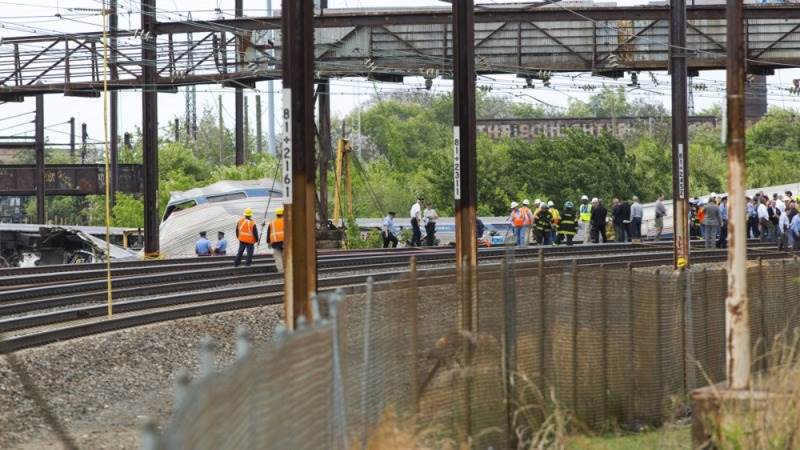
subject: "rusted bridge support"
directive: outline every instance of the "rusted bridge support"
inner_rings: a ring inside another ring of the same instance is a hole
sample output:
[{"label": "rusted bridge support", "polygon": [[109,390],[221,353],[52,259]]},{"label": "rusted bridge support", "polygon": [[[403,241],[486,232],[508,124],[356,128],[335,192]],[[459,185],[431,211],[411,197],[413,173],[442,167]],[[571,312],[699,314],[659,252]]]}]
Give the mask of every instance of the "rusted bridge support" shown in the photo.
[{"label": "rusted bridge support", "polygon": [[319,81],[317,90],[318,94],[318,127],[319,149],[319,196],[320,208],[319,212],[320,224],[324,227],[328,220],[328,198],[327,179],[328,169],[330,164],[332,144],[331,131],[330,85],[329,79],[324,79]]},{"label": "rusted bridge support", "polygon": [[672,92],[672,159],[673,181],[674,259],[674,267],[688,267],[690,251],[689,247],[688,204],[688,123],[687,76],[686,31],[686,0],[671,0],[670,45],[670,65]]},{"label": "rusted bridge support", "polygon": [[[118,91],[114,90],[109,93],[109,117],[110,173],[110,206],[115,206],[116,195],[118,188],[118,150],[119,146],[118,139]],[[118,15],[117,0],[110,0],[109,7],[109,36],[110,34],[109,64],[110,76],[111,80],[118,80],[117,53]]]},{"label": "rusted bridge support", "polygon": [[35,152],[36,174],[36,186],[37,224],[46,224],[45,182],[45,163],[44,140],[44,107],[43,94],[37,94],[35,102],[35,139],[34,144]]},{"label": "rusted bridge support", "polygon": [[146,258],[158,256],[160,251],[159,245],[159,214],[157,201],[158,183],[158,151],[157,88],[155,84],[156,76],[156,0],[141,0],[142,48],[142,131],[144,182],[144,253]]},{"label": "rusted bridge support", "polygon": [[745,152],[745,57],[742,0],[728,0],[726,13],[728,62],[727,71],[727,116],[728,178],[729,214],[728,231],[729,239],[728,262],[728,295],[726,299],[726,372],[729,389],[748,389],[750,384],[751,347],[747,292],[746,203],[745,195],[746,179]]},{"label": "rusted bridge support", "polygon": [[315,146],[314,123],[314,9],[312,0],[282,0],[283,72],[284,91],[281,118],[282,123],[281,156],[284,173],[283,180],[286,227],[284,262],[285,272],[284,276],[285,314],[287,326],[293,328],[299,315],[311,319],[310,299],[316,288],[317,276],[315,222]]},{"label": "rusted bridge support", "polygon": [[[244,116],[244,104],[243,89],[240,87],[235,87],[235,110],[234,114],[235,118],[235,164],[238,166],[245,164],[245,141]],[[241,69],[241,39],[237,37],[236,52],[236,73]],[[235,17],[242,17],[243,13],[243,0],[235,0]]]}]

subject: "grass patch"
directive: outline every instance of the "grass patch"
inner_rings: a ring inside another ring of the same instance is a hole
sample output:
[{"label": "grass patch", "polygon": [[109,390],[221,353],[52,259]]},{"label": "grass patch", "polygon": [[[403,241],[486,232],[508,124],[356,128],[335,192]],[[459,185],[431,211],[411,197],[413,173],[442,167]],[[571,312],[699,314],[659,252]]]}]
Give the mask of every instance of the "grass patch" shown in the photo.
[{"label": "grass patch", "polygon": [[691,449],[691,426],[687,425],[678,426],[668,425],[663,428],[648,432],[626,435],[612,435],[592,437],[573,437],[568,440],[567,449],[574,450],[628,450],[651,449]]}]

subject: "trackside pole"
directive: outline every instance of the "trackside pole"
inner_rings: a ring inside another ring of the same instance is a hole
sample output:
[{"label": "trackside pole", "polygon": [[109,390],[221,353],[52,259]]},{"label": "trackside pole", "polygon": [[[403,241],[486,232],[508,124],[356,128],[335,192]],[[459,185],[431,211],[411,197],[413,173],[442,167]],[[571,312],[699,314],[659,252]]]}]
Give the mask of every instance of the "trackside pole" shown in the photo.
[{"label": "trackside pole", "polygon": [[310,300],[316,289],[317,270],[316,265],[315,202],[316,197],[315,182],[314,89],[314,45],[313,24],[314,12],[312,0],[282,0],[283,78],[284,85],[280,145],[283,174],[285,214],[284,281],[286,324],[292,330],[298,317],[312,318]]},{"label": "trackside pole", "polygon": [[673,190],[674,267],[679,268],[688,267],[690,260],[688,215],[688,135],[687,74],[686,33],[686,0],[671,0],[670,43],[670,66],[672,90],[672,154]]},{"label": "trackside pole", "polygon": [[728,177],[729,218],[728,227],[729,242],[728,259],[728,294],[726,300],[726,372],[729,389],[747,389],[750,385],[751,349],[747,291],[747,263],[745,201],[746,172],[745,161],[745,57],[742,0],[728,0],[726,13],[728,61],[727,74],[727,119]]}]

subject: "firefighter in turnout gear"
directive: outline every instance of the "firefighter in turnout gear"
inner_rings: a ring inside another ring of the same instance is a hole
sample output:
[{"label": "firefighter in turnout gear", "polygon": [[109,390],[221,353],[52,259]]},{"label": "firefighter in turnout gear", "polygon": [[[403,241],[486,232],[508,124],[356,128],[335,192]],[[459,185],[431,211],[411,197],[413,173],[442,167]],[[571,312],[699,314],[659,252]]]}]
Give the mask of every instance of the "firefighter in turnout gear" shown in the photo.
[{"label": "firefighter in turnout gear", "polygon": [[550,232],[552,228],[552,216],[546,203],[542,202],[541,207],[536,224],[538,244],[542,245],[546,245],[550,243]]},{"label": "firefighter in turnout gear", "polygon": [[235,267],[238,267],[241,263],[242,257],[244,252],[247,251],[247,258],[245,264],[247,266],[251,266],[255,243],[258,242],[258,231],[256,223],[252,218],[252,212],[251,208],[246,208],[244,212],[244,217],[238,221],[236,228],[236,236],[239,241],[239,248],[234,263]]},{"label": "firefighter in turnout gear", "polygon": [[267,242],[270,248],[272,249],[277,272],[282,274],[284,270],[283,263],[284,227],[284,218],[283,220],[284,211],[284,207],[280,207],[275,210],[276,218],[269,223],[267,230]]},{"label": "firefighter in turnout gear", "polygon": [[556,244],[559,245],[565,239],[568,246],[573,245],[573,239],[576,233],[577,227],[577,219],[573,204],[570,200],[564,204],[564,208],[560,215],[560,221],[558,229],[558,234]]}]

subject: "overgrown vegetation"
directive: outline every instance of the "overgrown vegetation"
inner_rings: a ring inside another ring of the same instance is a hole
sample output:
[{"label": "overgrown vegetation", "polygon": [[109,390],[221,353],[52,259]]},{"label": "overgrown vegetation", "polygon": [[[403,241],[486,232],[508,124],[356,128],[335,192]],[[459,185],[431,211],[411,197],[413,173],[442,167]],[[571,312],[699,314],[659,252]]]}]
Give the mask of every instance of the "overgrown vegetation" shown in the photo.
[{"label": "overgrown vegetation", "polygon": [[[558,115],[600,117],[653,116],[666,118],[655,127],[642,126],[620,139],[605,133],[598,137],[574,130],[557,139],[538,138],[532,142],[513,139],[492,140],[483,134],[477,139],[479,215],[504,215],[511,200],[542,198],[556,201],[575,200],[583,194],[604,199],[637,195],[644,201],[653,201],[660,192],[671,196],[672,179],[670,131],[667,113],[661,105],[626,99],[624,89],[603,89],[586,102],[572,101],[565,112],[511,102],[479,91],[478,118],[532,118]],[[347,130],[361,130],[347,133],[356,144],[357,162],[353,164],[354,209],[356,217],[381,217],[393,209],[402,217],[420,193],[432,201],[441,216],[452,215],[452,97],[428,92],[375,97],[349,116],[334,120],[334,139],[344,121]],[[189,143],[162,140],[159,153],[160,173],[159,208],[162,212],[170,192],[202,186],[221,179],[272,178],[276,172],[275,157],[255,153],[255,137],[251,134],[248,165],[233,167],[234,146],[231,130],[220,130],[212,112],[206,108],[200,119],[198,139]],[[800,178],[800,118],[793,110],[775,109],[748,130],[748,185],[763,186],[795,182]],[[703,126],[690,129],[689,170],[690,195],[726,190],[726,150],[718,127]],[[103,222],[102,196],[84,198],[50,198],[49,218],[56,216],[69,223],[96,224]],[[138,226],[142,224],[140,199],[123,195],[112,213],[114,226]],[[122,150],[120,162],[132,163],[141,162],[141,143],[137,133],[132,150]],[[67,162],[63,154],[48,151],[48,163]],[[97,148],[86,153],[96,160],[100,155]],[[328,178],[332,197],[333,163]],[[32,201],[27,206],[30,215],[35,207]]]}]

